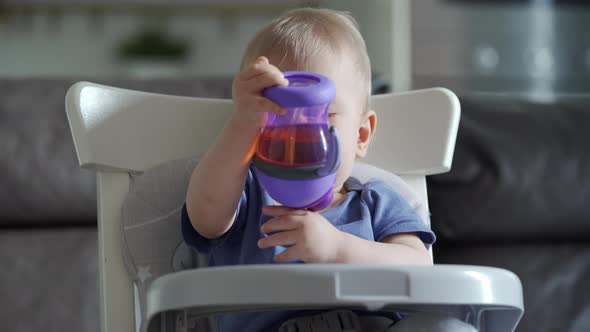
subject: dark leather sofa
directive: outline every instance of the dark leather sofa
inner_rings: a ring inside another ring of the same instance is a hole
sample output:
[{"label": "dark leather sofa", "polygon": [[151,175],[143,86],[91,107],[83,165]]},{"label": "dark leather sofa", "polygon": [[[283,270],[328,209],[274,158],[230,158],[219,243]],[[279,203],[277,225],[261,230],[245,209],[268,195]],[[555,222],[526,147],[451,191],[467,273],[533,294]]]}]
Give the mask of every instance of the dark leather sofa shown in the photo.
[{"label": "dark leather sofa", "polygon": [[556,102],[540,104],[499,95],[495,96],[461,96],[462,114],[452,169],[449,173],[428,177],[429,197],[433,225],[439,240],[434,248],[435,262],[497,266],[513,271],[520,277],[524,288],[525,313],[517,331],[590,332],[590,97],[577,97],[559,98]]},{"label": "dark leather sofa", "polygon": [[[590,97],[568,97],[549,104],[539,104],[504,96],[462,96],[463,111],[452,172],[428,178],[433,226],[439,239],[434,249],[436,263],[468,264],[497,266],[514,271],[523,281],[526,312],[517,331],[590,331],[590,148]],[[24,80],[0,80],[0,306],[0,331],[98,331],[97,241],[94,174],[78,167],[63,105],[66,89],[78,79],[47,80],[28,79]],[[208,97],[229,97],[231,93],[229,81],[216,79],[150,81],[104,80],[97,82],[126,88],[172,94]]]}]

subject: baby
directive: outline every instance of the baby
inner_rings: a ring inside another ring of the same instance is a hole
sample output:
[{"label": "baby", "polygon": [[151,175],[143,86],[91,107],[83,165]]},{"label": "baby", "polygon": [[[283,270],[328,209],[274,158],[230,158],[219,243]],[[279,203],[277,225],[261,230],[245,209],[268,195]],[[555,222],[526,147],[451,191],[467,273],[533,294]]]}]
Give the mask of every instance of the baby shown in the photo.
[{"label": "baby", "polygon": [[[375,179],[364,184],[350,177],[355,159],[365,157],[375,131],[377,122],[376,113],[368,108],[371,88],[370,64],[363,39],[350,15],[332,10],[306,8],[293,10],[276,19],[256,34],[248,45],[238,74],[233,81],[233,98],[235,109],[216,141],[202,158],[192,174],[182,214],[182,231],[186,242],[208,256],[210,266],[246,264],[267,264],[300,261],[307,263],[394,264],[433,264],[427,248],[435,241],[435,236],[409,205],[384,182]],[[250,165],[261,127],[265,124],[268,113],[282,114],[284,110],[260,94],[267,87],[289,84],[281,72],[294,70],[318,72],[332,79],[336,87],[336,96],[329,108],[329,122],[339,130],[341,149],[341,162],[333,188],[334,198],[327,208],[318,212],[275,206],[270,196],[260,187]],[[341,311],[325,313],[312,312],[274,311],[262,313],[244,313],[223,315],[219,320],[219,331],[287,331],[317,317],[345,315],[350,320],[363,320],[363,313]],[[391,312],[383,329],[399,320],[399,315]]]}]

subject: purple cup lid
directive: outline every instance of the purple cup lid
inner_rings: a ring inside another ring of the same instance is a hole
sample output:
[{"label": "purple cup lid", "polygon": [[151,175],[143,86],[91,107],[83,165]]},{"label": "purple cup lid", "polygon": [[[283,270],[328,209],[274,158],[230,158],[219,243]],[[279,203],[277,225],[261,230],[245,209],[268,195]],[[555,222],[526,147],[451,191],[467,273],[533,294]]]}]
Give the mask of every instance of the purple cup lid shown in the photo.
[{"label": "purple cup lid", "polygon": [[300,71],[287,71],[283,73],[285,78],[289,80],[289,86],[275,86],[264,89],[262,95],[279,105],[286,108],[305,107],[331,103],[336,93],[335,84],[326,76],[316,73]]}]

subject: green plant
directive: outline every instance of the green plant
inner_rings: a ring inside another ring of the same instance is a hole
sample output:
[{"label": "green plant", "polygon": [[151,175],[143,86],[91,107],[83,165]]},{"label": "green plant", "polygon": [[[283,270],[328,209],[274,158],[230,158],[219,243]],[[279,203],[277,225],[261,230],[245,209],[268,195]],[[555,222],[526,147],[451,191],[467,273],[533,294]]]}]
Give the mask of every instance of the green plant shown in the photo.
[{"label": "green plant", "polygon": [[175,39],[159,30],[149,28],[142,31],[137,35],[130,38],[119,45],[117,52],[118,56],[125,60],[136,60],[140,59],[161,60],[182,60],[186,58],[190,50],[190,45],[186,42],[181,40]]}]

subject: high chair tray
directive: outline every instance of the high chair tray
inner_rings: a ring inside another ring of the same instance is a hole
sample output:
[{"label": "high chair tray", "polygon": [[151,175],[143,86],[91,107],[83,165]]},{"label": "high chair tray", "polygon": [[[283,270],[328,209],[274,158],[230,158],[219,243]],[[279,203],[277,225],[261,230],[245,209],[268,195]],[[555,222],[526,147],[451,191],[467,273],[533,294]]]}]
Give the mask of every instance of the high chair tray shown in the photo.
[{"label": "high chair tray", "polygon": [[278,265],[250,265],[204,268],[184,271],[163,276],[153,282],[147,294],[147,315],[149,320],[159,313],[172,310],[191,309],[192,313],[207,315],[225,312],[251,310],[333,308],[360,308],[369,310],[422,311],[443,311],[462,317],[484,331],[513,331],[523,313],[522,285],[518,277],[510,271],[491,267],[456,265],[412,266],[295,264]]}]

